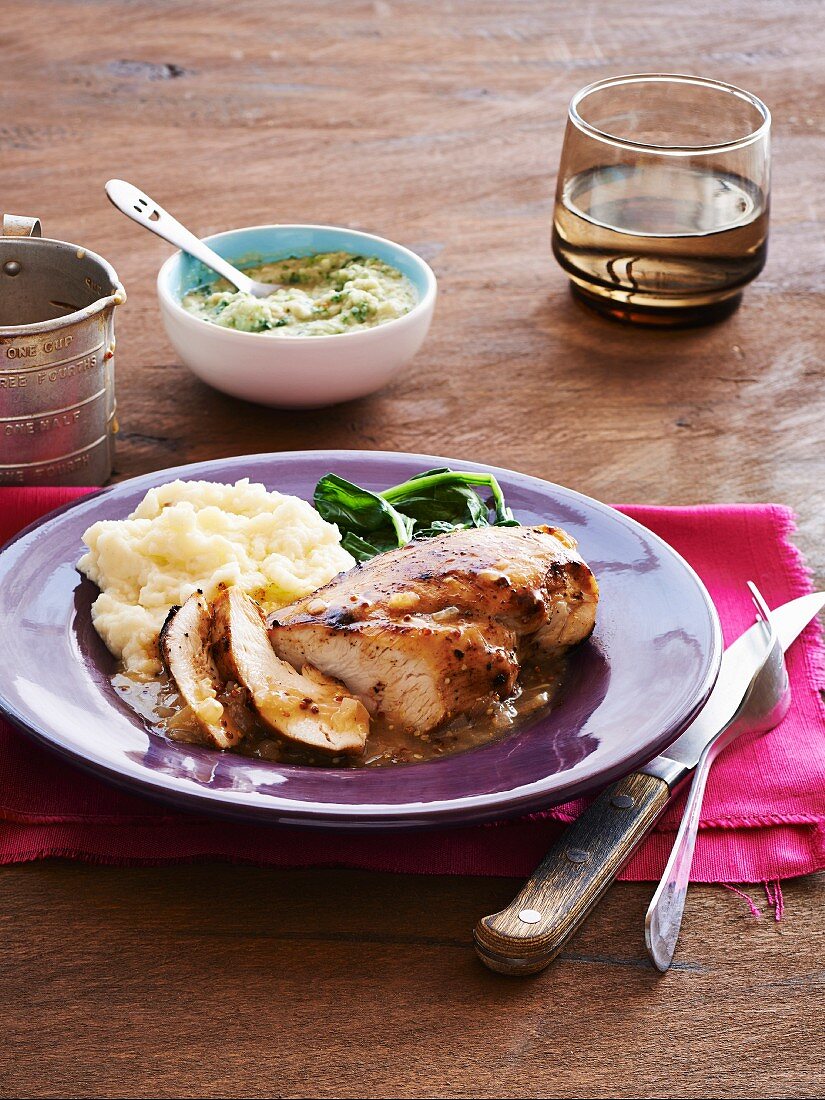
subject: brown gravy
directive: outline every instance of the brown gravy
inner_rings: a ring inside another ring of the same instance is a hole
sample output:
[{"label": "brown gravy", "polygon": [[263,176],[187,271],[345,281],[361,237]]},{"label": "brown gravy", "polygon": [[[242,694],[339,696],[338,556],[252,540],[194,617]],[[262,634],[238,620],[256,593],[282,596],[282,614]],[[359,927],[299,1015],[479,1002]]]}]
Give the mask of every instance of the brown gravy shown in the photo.
[{"label": "brown gravy", "polygon": [[[550,710],[559,693],[565,670],[565,658],[559,657],[542,665],[523,665],[516,693],[505,702],[493,704],[484,714],[470,718],[462,716],[443,727],[428,733],[420,733],[391,724],[379,718],[372,718],[364,754],[359,757],[330,757],[285,745],[252,717],[248,736],[233,751],[249,757],[292,764],[347,768],[360,767],[378,767],[422,762],[469,750],[504,737]],[[186,722],[175,686],[168,677],[144,678],[121,672],[113,677],[113,687],[128,705],[141,716],[152,730],[174,741],[189,743],[201,743],[200,732],[194,724]]]}]

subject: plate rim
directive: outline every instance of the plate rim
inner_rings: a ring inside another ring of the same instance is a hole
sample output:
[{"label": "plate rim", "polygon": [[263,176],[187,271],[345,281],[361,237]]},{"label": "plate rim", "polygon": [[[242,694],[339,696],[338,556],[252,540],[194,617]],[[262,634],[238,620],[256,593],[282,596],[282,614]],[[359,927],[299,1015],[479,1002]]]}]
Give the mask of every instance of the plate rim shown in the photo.
[{"label": "plate rim", "polygon": [[675,558],[693,582],[706,608],[712,634],[705,674],[697,687],[694,705],[639,751],[629,754],[618,764],[608,764],[572,783],[564,784],[561,797],[547,776],[508,791],[466,795],[433,801],[389,804],[317,803],[299,802],[270,795],[265,805],[238,800],[238,793],[209,788],[183,788],[163,772],[152,773],[152,777],[96,759],[30,723],[6,697],[0,676],[0,713],[22,732],[77,767],[133,794],[138,793],[182,809],[241,820],[306,827],[310,826],[352,829],[397,828],[418,829],[501,819],[567,802],[598,789],[649,760],[675,740],[703,709],[718,679],[723,649],[723,636],[718,612],[702,579],[680,553],[656,533],[618,509],[584,493],[534,475],[477,461],[412,452],[363,449],[305,449],[226,456],[150,471],[89,492],[35,519],[0,548],[0,578],[4,567],[3,558],[14,545],[36,531],[61,520],[64,515],[90,502],[124,489],[138,490],[186,475],[194,479],[217,464],[270,463],[286,458],[290,461],[355,461],[370,456],[376,459],[401,459],[471,468],[525,483],[527,488],[537,485],[577,497],[607,516],[617,516]]}]

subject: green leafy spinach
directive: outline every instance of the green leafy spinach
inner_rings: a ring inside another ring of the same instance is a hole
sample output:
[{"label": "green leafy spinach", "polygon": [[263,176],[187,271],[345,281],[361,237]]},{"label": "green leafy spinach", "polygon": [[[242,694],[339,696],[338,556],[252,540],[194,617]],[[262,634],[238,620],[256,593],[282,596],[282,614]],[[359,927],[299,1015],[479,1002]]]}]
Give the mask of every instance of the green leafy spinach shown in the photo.
[{"label": "green leafy spinach", "polygon": [[[321,478],[314,492],[315,507],[324,519],[337,524],[342,535],[342,544],[358,561],[365,561],[387,550],[402,546],[414,539],[434,537],[456,530],[492,526],[518,526],[494,476],[440,468],[424,472],[400,484],[379,492],[367,490],[331,473]],[[482,499],[474,486],[489,489],[489,500]]]}]

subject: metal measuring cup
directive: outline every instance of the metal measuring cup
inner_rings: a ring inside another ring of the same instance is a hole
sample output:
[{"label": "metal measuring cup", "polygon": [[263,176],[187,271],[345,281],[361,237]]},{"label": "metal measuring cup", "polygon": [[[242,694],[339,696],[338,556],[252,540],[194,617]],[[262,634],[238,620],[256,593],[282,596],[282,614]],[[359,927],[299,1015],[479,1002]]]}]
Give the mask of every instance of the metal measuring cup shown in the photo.
[{"label": "metal measuring cup", "polygon": [[100,485],[111,475],[117,426],[114,381],[114,308],[127,298],[114,269],[101,257],[77,245],[42,237],[39,219],[5,214],[0,235],[0,485]]}]

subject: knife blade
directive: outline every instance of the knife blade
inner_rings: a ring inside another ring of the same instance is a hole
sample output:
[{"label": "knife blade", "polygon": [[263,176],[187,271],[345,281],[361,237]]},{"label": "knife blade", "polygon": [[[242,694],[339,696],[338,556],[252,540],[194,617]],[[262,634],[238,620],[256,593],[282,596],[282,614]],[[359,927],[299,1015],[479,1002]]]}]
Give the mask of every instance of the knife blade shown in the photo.
[{"label": "knife blade", "polygon": [[[724,651],[718,678],[710,697],[699,715],[665,751],[641,769],[642,773],[657,776],[665,780],[671,788],[693,769],[707,746],[734,718],[752,678],[764,655],[763,631],[760,623],[755,623]],[[800,597],[783,605],[769,614],[785,652],[805,627],[825,605],[825,593],[819,592]]]},{"label": "knife blade", "polygon": [[[674,787],[694,769],[704,748],[731,722],[765,656],[766,641],[762,624],[757,623],[742,634],[723,654],[719,677],[702,712],[665,751],[641,769],[606,788],[556,842],[514,901],[504,910],[481,919],[474,930],[475,948],[482,962],[491,969],[512,976],[539,972],[554,958],[569,935],[578,928],[667,805]],[[784,651],[825,604],[825,591],[794,599],[769,614]]]}]

